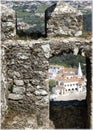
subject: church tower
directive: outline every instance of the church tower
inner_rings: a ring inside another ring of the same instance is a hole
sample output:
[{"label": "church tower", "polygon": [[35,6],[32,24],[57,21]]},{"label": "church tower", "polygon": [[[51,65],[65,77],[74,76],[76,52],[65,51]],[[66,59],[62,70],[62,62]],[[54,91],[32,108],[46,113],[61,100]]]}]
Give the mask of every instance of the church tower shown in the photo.
[{"label": "church tower", "polygon": [[83,75],[80,63],[79,62],[78,71],[78,77],[82,77]]}]

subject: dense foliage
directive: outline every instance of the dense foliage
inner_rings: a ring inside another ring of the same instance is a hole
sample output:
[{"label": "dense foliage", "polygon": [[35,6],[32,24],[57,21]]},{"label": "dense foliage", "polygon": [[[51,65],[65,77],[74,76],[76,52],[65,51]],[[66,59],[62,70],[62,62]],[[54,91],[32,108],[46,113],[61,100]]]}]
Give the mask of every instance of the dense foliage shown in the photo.
[{"label": "dense foliage", "polygon": [[42,33],[43,35],[45,32],[45,20],[43,16],[41,15],[44,14],[45,9],[49,6],[48,5],[38,6],[32,5],[30,9],[29,9],[30,11],[28,12],[25,10],[29,8],[27,7],[25,6],[27,5],[18,7],[14,6],[13,8],[16,12],[17,16],[17,22],[22,21],[23,21],[31,26],[34,25],[36,25],[34,27],[30,27],[29,30],[26,31],[26,33],[28,33],[37,32],[37,31]]},{"label": "dense foliage", "polygon": [[49,91],[52,92],[52,88],[55,87],[56,87],[56,83],[55,80],[51,79],[49,81]]},{"label": "dense foliage", "polygon": [[55,64],[62,65],[67,67],[78,68],[79,61],[81,64],[82,70],[85,75],[85,70],[86,72],[85,67],[86,63],[85,58],[80,55],[78,55],[76,56],[71,53],[69,54],[64,53],[63,55],[55,56],[51,58],[49,62],[51,63],[49,64]]},{"label": "dense foliage", "polygon": [[86,31],[90,31],[88,32],[92,31],[92,13],[91,12],[87,14],[84,14],[83,17],[83,30]]}]

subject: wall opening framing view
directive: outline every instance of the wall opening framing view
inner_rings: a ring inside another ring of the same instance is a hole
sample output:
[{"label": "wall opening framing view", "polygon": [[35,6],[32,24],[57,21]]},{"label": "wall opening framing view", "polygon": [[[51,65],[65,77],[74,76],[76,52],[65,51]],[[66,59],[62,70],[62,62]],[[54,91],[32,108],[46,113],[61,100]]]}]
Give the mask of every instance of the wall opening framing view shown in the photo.
[{"label": "wall opening framing view", "polygon": [[[89,90],[88,82],[90,82],[87,76],[88,74],[87,66],[91,65],[86,61],[90,61],[87,58],[80,55],[76,55],[75,57],[72,52],[70,53],[66,53],[60,54],[49,59],[49,68],[48,72],[49,84],[50,102],[50,119],[52,123],[49,124],[52,126],[54,125],[55,128],[88,128],[87,124],[86,126],[87,118],[87,113],[88,109],[87,106],[87,102],[86,98],[88,94],[88,88]],[[85,84],[82,84],[83,83]],[[80,85],[81,84],[83,85]]]}]

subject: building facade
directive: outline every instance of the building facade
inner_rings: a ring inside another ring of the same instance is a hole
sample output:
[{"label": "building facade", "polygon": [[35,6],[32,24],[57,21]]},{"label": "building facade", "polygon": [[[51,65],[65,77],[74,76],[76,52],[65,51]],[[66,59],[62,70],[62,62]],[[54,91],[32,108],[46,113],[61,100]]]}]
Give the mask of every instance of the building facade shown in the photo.
[{"label": "building facade", "polygon": [[78,69],[74,68],[69,68],[62,66],[54,65],[50,65],[48,76],[50,80],[51,79],[55,80],[56,84],[56,87],[53,87],[52,90],[53,93],[58,95],[60,94],[64,95],[62,94],[68,94],[77,92],[81,92],[86,91],[86,79],[82,72],[81,66],[79,62],[79,64]]}]

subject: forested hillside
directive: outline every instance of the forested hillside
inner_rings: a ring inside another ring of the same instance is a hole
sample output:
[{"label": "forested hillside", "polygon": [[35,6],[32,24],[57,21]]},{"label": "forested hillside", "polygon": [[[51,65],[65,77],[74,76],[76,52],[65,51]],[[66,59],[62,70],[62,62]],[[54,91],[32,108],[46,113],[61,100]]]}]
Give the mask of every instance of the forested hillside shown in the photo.
[{"label": "forested hillside", "polygon": [[[19,22],[23,22],[28,24],[29,25],[29,29],[24,31],[28,32],[27,33],[27,34],[35,32],[39,32],[43,34],[45,34],[45,17],[44,15],[45,11],[47,8],[57,2],[55,1],[24,1],[26,2],[22,1],[9,1],[4,3],[8,4],[6,5],[11,7],[16,11],[17,19],[17,26]],[[84,4],[86,3],[80,4],[79,2],[76,6],[76,3],[72,2],[69,2],[70,5],[80,10],[83,14],[83,32],[87,32],[85,31],[91,32],[92,30],[92,13],[91,9],[87,8],[86,8],[88,4],[87,3],[85,7]],[[5,2],[2,0],[2,4],[3,3]]]},{"label": "forested hillside", "polygon": [[50,64],[56,64],[65,66],[69,67],[78,68],[78,64],[80,61],[82,69],[85,74],[86,69],[85,71],[85,67],[86,63],[85,58],[80,55],[78,55],[76,56],[71,53],[69,54],[64,53],[63,55],[56,56],[52,57],[49,61]]}]

